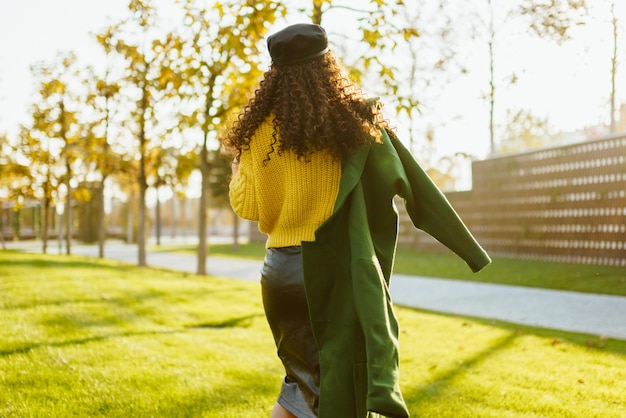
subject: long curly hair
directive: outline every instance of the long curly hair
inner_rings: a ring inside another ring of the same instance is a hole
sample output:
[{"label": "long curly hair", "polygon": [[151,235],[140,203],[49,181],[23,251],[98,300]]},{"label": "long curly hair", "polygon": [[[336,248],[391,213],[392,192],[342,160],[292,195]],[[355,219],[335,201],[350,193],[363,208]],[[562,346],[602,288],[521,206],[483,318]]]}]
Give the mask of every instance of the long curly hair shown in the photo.
[{"label": "long curly hair", "polygon": [[253,96],[223,138],[225,148],[236,154],[249,147],[250,140],[257,129],[269,116],[273,114],[273,139],[265,161],[270,161],[272,153],[294,152],[299,159],[307,160],[311,153],[322,150],[326,150],[337,159],[343,160],[351,153],[372,141],[380,141],[381,134],[380,127],[388,127],[380,111],[382,105],[376,100],[368,100],[357,86],[347,76],[345,70],[332,53],[329,52],[317,58],[303,63],[282,66],[272,65],[263,78]]}]

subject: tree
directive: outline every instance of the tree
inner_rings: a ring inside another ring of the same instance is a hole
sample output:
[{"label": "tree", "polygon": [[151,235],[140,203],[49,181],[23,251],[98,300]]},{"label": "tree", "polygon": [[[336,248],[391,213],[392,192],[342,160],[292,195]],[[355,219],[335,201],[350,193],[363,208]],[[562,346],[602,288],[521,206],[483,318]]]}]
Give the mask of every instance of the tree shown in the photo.
[{"label": "tree", "polygon": [[60,156],[56,147],[51,146],[52,140],[41,132],[43,126],[38,111],[34,110],[32,127],[21,126],[19,136],[19,148],[28,169],[28,174],[31,181],[22,188],[21,197],[31,197],[40,201],[42,208],[42,224],[40,232],[40,237],[42,241],[42,251],[45,255],[47,251],[48,235],[52,208],[56,197],[61,173],[58,163]]},{"label": "tree", "polygon": [[173,178],[176,172],[177,165],[176,160],[177,153],[175,147],[165,147],[159,146],[151,149],[149,155],[149,175],[152,179],[152,185],[156,191],[155,207],[156,211],[155,218],[156,229],[155,233],[157,246],[161,244],[161,209],[160,192],[163,186],[173,185],[175,181]]},{"label": "tree", "polygon": [[[415,153],[418,143],[416,138],[423,138],[420,144],[434,145],[434,122],[428,112],[433,109],[433,104],[447,86],[449,80],[462,75],[467,71],[457,58],[458,50],[458,33],[452,30],[456,6],[445,0],[435,2],[421,1],[416,6],[396,10],[396,18],[404,29],[400,38],[391,50],[394,55],[403,57],[403,65],[393,69],[393,78],[401,88],[394,89],[395,93],[391,99],[396,103],[395,111],[399,118],[406,116],[404,125],[408,127],[409,148]],[[381,94],[389,94],[384,90]],[[425,151],[422,146],[419,151]],[[434,147],[430,151],[434,153]]]},{"label": "tree", "polygon": [[134,157],[134,154],[123,154],[118,163],[119,170],[112,175],[116,185],[126,197],[126,201],[127,209],[126,213],[127,217],[126,222],[126,243],[138,242],[137,235],[138,226],[137,224],[139,217],[137,214],[139,205],[138,203],[139,185],[137,181],[139,173],[139,166],[140,162]]},{"label": "tree", "polygon": [[509,118],[502,140],[499,145],[497,153],[499,154],[526,151],[539,148],[557,143],[561,140],[561,135],[553,132],[547,118],[543,118],[533,115],[530,110],[518,110],[516,113],[510,112],[508,114]]},{"label": "tree", "polygon": [[566,41],[571,39],[571,28],[576,25],[584,24],[583,19],[587,11],[586,0],[523,0],[517,12],[522,16],[526,16],[530,18],[529,29],[539,37],[551,39],[559,43]]},{"label": "tree", "polygon": [[[186,194],[186,190],[188,186],[191,175],[198,167],[198,162],[199,156],[196,148],[188,150],[182,150],[177,148],[173,154],[173,158],[175,158],[176,163],[174,175],[170,180],[173,193],[176,198],[180,203],[180,215],[175,218],[173,222],[172,236],[174,237],[176,229],[180,224],[185,225],[185,216],[186,216],[184,208]],[[172,203],[176,200],[173,198]]]},{"label": "tree", "polygon": [[[386,99],[401,122],[401,127],[406,127],[410,149],[434,167],[441,165],[448,169],[448,161],[460,162],[460,158],[448,158],[445,164],[436,161],[434,141],[434,122],[428,113],[442,92],[448,85],[448,81],[466,73],[465,65],[459,58],[459,40],[467,37],[466,33],[458,29],[459,23],[468,19],[456,3],[445,0],[404,2],[375,0],[360,3],[359,7],[348,6],[346,2],[315,0],[308,14],[314,23],[330,22],[329,26],[331,38],[340,42],[335,47],[343,48],[342,57],[354,79],[371,89],[371,93]],[[339,31],[333,32],[333,18],[339,12],[357,22],[353,31],[341,26]],[[446,178],[450,174],[444,173],[437,178]]]},{"label": "tree", "polygon": [[406,5],[403,0],[386,1],[382,0],[370,0],[367,5],[356,7],[329,0],[313,0],[310,15],[312,23],[321,25],[323,19],[334,11],[341,11],[348,12],[356,16],[358,39],[350,39],[347,31],[341,33],[337,38],[346,37],[352,42],[350,48],[359,52],[350,57],[344,57],[355,60],[348,66],[351,74],[358,82],[365,74],[376,74],[376,84],[381,86],[384,94],[398,99],[398,107],[397,111],[411,109],[418,103],[413,100],[407,100],[408,106],[403,102],[404,97],[400,97],[407,91],[400,88],[404,80],[399,79],[397,75],[399,70],[395,63],[398,59],[388,59],[395,55],[400,44],[406,43],[420,36],[419,28],[415,28],[415,22],[410,16],[415,14],[415,4]]},{"label": "tree", "polygon": [[[2,133],[0,135],[0,205],[4,201],[3,196],[8,197],[8,188],[11,182],[8,178],[10,177],[11,173],[9,170],[9,160],[8,155],[13,155],[8,153],[10,146],[6,134]],[[4,234],[3,214],[0,213],[0,242],[3,250],[6,249]]]},{"label": "tree", "polygon": [[[232,159],[228,156],[218,150],[213,150],[211,153],[212,168],[210,182],[210,195],[213,201],[215,207],[229,207],[228,186],[231,176],[231,167]],[[238,247],[239,229],[239,218],[233,213],[233,217],[234,221],[233,226],[233,248],[235,251]]]},{"label": "tree", "polygon": [[78,155],[80,151],[78,110],[81,102],[80,96],[82,85],[80,79],[83,68],[79,67],[74,53],[61,53],[53,63],[40,63],[32,67],[33,74],[38,83],[38,98],[32,109],[32,125],[28,128],[23,128],[21,136],[22,149],[26,151],[26,157],[30,159],[31,167],[35,172],[34,178],[37,185],[43,188],[42,194],[44,218],[43,237],[43,251],[46,251],[48,227],[51,205],[55,195],[59,200],[62,196],[60,186],[64,185],[64,203],[66,253],[71,255],[72,213],[72,192],[73,164],[79,159]]},{"label": "tree", "polygon": [[[32,189],[30,186],[32,183],[32,177],[28,166],[19,162],[19,157],[20,153],[18,148],[10,142],[6,134],[2,133],[0,136],[0,204],[7,202],[13,203],[13,210],[17,211],[26,199],[32,197]],[[0,217],[0,241],[3,249],[5,249],[4,227],[3,218]]]},{"label": "tree", "polygon": [[[515,6],[509,6],[508,11],[496,13],[496,4],[491,0],[487,0],[488,10],[488,19],[487,24],[489,60],[489,91],[487,95],[489,102],[489,129],[490,153],[496,153],[495,127],[494,120],[497,87],[495,75],[496,71],[496,44],[499,32],[510,18],[522,17],[528,20],[527,27],[530,32],[540,37],[553,40],[559,44],[571,39],[570,33],[573,26],[583,24],[585,15],[587,11],[586,0],[523,0]],[[514,74],[507,78],[511,83],[515,83],[518,75]]]},{"label": "tree", "polygon": [[241,1],[231,0],[214,3],[208,7],[205,2],[194,0],[184,0],[185,26],[181,38],[184,42],[180,49],[180,57],[178,71],[183,77],[182,92],[186,99],[188,107],[186,113],[181,114],[181,124],[187,128],[191,137],[193,131],[200,131],[199,164],[202,179],[199,215],[199,237],[197,267],[197,274],[206,274],[207,242],[207,223],[211,165],[210,148],[219,149],[217,135],[232,114],[243,106],[250,92],[260,76],[260,57],[259,44],[269,27],[284,10],[280,2],[269,0],[261,2],[250,0]]},{"label": "tree", "polygon": [[[94,77],[90,94],[88,100],[89,105],[97,116],[90,128],[88,136],[91,140],[89,146],[91,151],[88,155],[87,164],[92,163],[94,171],[99,172],[99,189],[103,194],[107,179],[113,174],[120,171],[120,156],[114,152],[111,143],[113,118],[116,113],[113,108],[115,101],[119,96],[121,86],[117,80],[112,80],[110,65],[114,52],[114,47],[111,43],[113,34],[109,30],[95,36],[97,40],[104,50],[107,58],[107,66],[102,77]],[[106,234],[105,211],[105,201],[102,197],[98,202],[98,256],[103,259]]]},{"label": "tree", "polygon": [[129,6],[130,18],[107,29],[107,44],[125,59],[126,64],[124,82],[121,90],[128,90],[124,92],[135,99],[132,104],[131,116],[128,122],[138,142],[137,157],[139,164],[139,172],[137,178],[139,193],[139,201],[137,237],[138,253],[138,266],[146,266],[146,226],[147,222],[146,195],[148,187],[149,150],[158,136],[159,121],[156,116],[157,96],[169,80],[163,78],[161,61],[171,48],[172,37],[167,35],[159,40],[156,24],[156,11],[149,0],[131,0]]},{"label": "tree", "polygon": [[618,63],[618,35],[619,21],[615,13],[615,2],[611,2],[611,21],[612,29],[613,47],[611,59],[611,81],[610,104],[610,132],[614,134],[617,130],[616,123],[616,79]]}]

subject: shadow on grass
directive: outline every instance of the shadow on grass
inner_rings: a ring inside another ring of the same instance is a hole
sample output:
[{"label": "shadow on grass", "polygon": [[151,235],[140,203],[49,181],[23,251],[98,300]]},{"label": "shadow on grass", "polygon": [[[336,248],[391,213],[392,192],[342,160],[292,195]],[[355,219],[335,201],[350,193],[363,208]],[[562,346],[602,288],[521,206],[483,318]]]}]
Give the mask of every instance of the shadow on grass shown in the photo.
[{"label": "shadow on grass", "polygon": [[[33,350],[44,347],[64,347],[72,345],[81,345],[93,342],[101,341],[113,338],[119,338],[140,336],[165,335],[183,333],[190,329],[202,329],[206,328],[213,329],[236,328],[247,328],[251,326],[254,318],[265,316],[259,312],[258,314],[252,314],[240,317],[230,318],[223,321],[199,324],[185,326],[185,329],[179,329],[156,331],[132,332],[113,333],[57,342],[44,342],[29,344],[19,348],[0,350],[0,356],[8,356],[18,354],[25,354]],[[48,327],[57,320],[49,320]]]},{"label": "shadow on grass", "polygon": [[613,338],[607,338],[596,335],[564,331],[555,329],[535,327],[493,319],[451,314],[434,311],[404,307],[402,308],[446,317],[467,319],[477,323],[492,327],[495,327],[513,332],[516,336],[531,335],[542,337],[552,338],[553,344],[568,343],[602,351],[608,351],[622,355],[626,355],[626,340],[621,340]]},{"label": "shadow on grass", "polygon": [[83,256],[71,256],[72,258],[68,259],[58,258],[54,258],[47,256],[43,256],[37,259],[30,258],[27,260],[19,260],[0,259],[0,270],[4,268],[14,268],[20,266],[31,268],[39,268],[44,269],[51,268],[76,269],[93,268],[112,270],[119,270],[120,268],[127,267],[131,269],[136,267],[130,265],[109,261],[101,263],[91,261],[87,258],[81,259]]},{"label": "shadow on grass", "polygon": [[[69,306],[76,304],[95,304],[102,303],[132,309],[133,304],[168,296],[168,292],[149,291],[151,292],[136,293],[138,292],[129,293],[123,297],[110,297],[101,295],[97,297],[91,298],[75,299],[65,298],[45,301],[39,300],[34,300],[30,303],[24,303],[8,304],[4,307],[0,307],[0,311],[5,310],[16,310],[49,307]],[[201,294],[198,292],[179,292],[177,296],[193,295],[195,296]],[[59,282],[65,282],[65,279],[60,279]]]},{"label": "shadow on grass", "polygon": [[[517,339],[525,335],[550,336],[553,340],[552,344],[566,343],[585,346],[590,349],[607,350],[624,355],[626,351],[626,341],[612,340],[615,345],[611,348],[601,347],[595,343],[585,342],[580,340],[594,337],[584,335],[545,329],[537,329],[530,327],[521,327],[514,324],[503,323],[482,319],[468,318],[479,323],[507,330],[508,332],[474,355],[452,365],[440,371],[434,370],[428,382],[412,386],[407,385],[404,390],[405,398],[413,414],[420,415],[421,409],[428,408],[429,404],[445,401],[446,397],[459,396],[457,392],[459,379],[465,374],[481,368],[483,363],[502,352],[510,349]],[[459,318],[467,318],[452,315],[444,315]]]},{"label": "shadow on grass", "polygon": [[601,351],[608,351],[622,355],[626,355],[626,341],[612,338],[607,338],[597,335],[577,333],[553,329],[528,326],[496,320],[492,320],[481,318],[465,317],[475,322],[512,331],[519,335],[531,335],[550,338],[553,344],[568,343],[584,347]]},{"label": "shadow on grass", "polygon": [[510,346],[518,336],[512,332],[501,338],[493,344],[475,355],[474,357],[466,359],[456,367],[450,368],[432,376],[432,383],[420,386],[412,387],[405,389],[406,402],[414,408],[417,406],[419,409],[420,404],[431,402],[441,396],[444,391],[455,385],[455,379],[489,357]]},{"label": "shadow on grass", "polygon": [[263,314],[253,314],[229,319],[223,321],[215,322],[202,323],[202,324],[189,325],[185,328],[200,329],[204,328],[215,329],[233,328],[238,327],[247,328],[251,326],[254,318],[264,316]]},{"label": "shadow on grass", "polygon": [[102,341],[113,338],[120,338],[141,336],[162,335],[176,334],[185,332],[185,330],[163,330],[161,331],[154,331],[132,332],[106,334],[70,340],[54,342],[43,342],[26,345],[19,348],[0,350],[0,356],[4,357],[19,354],[25,354],[42,347],[49,347],[53,348],[65,347],[73,345],[82,345],[94,342]]}]

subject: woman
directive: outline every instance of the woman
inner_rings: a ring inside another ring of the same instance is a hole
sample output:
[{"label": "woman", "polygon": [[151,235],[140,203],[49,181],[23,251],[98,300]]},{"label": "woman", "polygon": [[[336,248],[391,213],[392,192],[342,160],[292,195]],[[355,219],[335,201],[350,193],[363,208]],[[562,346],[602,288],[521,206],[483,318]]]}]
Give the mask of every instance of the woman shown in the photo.
[{"label": "woman", "polygon": [[300,246],[302,241],[313,241],[315,231],[331,214],[339,188],[342,159],[381,134],[375,125],[384,123],[378,108],[365,100],[362,94],[349,80],[328,47],[326,34],[322,26],[297,23],[269,37],[267,43],[273,63],[251,101],[227,135],[224,144],[237,152],[230,189],[231,203],[236,213],[244,218],[258,221],[260,231],[268,235],[267,244],[268,249],[261,280],[265,311],[277,345],[278,353],[286,369],[286,377],[272,417],[316,417],[319,388],[319,369],[317,348],[310,329],[306,298],[302,280]]},{"label": "woman", "polygon": [[366,100],[328,49],[326,33],[319,25],[295,24],[275,33],[267,41],[272,63],[251,100],[224,138],[224,146],[235,153],[230,191],[231,206],[239,216],[258,222],[259,230],[267,235],[267,252],[261,274],[262,295],[265,311],[286,375],[271,417],[365,417],[368,410],[386,416],[405,417],[409,414],[398,386],[398,329],[388,290],[397,233],[397,215],[391,199],[397,194],[405,197],[408,211],[416,226],[426,230],[466,260],[475,271],[490,262],[443,196],[387,127],[376,101]]}]

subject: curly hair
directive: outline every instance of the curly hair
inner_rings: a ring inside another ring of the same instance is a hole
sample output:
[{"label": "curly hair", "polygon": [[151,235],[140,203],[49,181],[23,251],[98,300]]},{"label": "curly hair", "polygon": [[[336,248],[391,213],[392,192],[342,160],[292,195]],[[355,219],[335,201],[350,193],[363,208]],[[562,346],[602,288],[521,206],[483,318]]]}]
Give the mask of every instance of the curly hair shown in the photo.
[{"label": "curly hair", "polygon": [[343,160],[351,153],[373,140],[380,141],[380,127],[387,127],[380,110],[381,106],[377,100],[367,100],[362,93],[348,77],[342,67],[332,53],[328,53],[307,62],[282,66],[272,65],[263,78],[253,96],[223,138],[223,144],[226,148],[238,154],[244,149],[248,149],[251,138],[260,125],[272,114],[273,139],[266,161],[270,159],[272,153],[294,152],[298,158],[306,160],[311,153],[321,150],[326,150],[335,158]]}]

